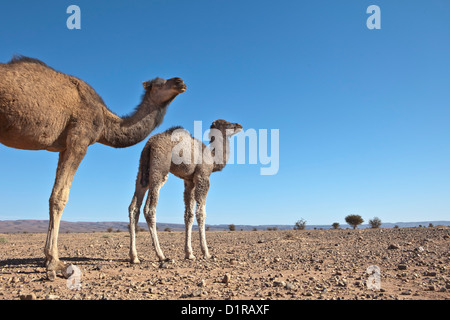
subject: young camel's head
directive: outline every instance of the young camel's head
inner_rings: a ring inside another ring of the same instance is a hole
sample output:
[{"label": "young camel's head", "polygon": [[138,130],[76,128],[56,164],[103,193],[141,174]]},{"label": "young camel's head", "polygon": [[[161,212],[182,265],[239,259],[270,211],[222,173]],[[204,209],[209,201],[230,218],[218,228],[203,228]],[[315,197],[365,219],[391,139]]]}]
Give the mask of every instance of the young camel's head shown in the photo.
[{"label": "young camel's head", "polygon": [[143,86],[145,90],[145,95],[151,100],[158,105],[163,105],[166,103],[170,102],[180,93],[185,92],[187,87],[184,82],[181,78],[176,77],[169,79],[155,78],[155,79],[143,82]]},{"label": "young camel's head", "polygon": [[213,122],[211,126],[211,132],[213,128],[220,131],[224,137],[230,137],[235,134],[241,131],[244,128],[238,123],[231,123],[227,121],[222,119],[218,119]]}]

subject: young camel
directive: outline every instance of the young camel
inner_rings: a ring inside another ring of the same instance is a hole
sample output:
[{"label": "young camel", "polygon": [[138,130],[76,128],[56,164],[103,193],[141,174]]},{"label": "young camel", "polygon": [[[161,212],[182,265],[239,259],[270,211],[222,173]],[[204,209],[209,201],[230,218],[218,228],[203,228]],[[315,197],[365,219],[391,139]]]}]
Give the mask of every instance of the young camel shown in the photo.
[{"label": "young camel", "polygon": [[197,204],[196,215],[200,236],[201,248],[204,258],[210,258],[205,235],[205,203],[210,184],[209,177],[212,172],[221,171],[226,165],[229,155],[229,138],[243,129],[239,123],[231,123],[220,119],[213,122],[211,126],[209,148],[198,140],[193,138],[187,131],[180,127],[174,127],[149,139],[141,154],[139,169],[136,182],[136,189],[131,203],[129,207],[130,229],[130,262],[139,263],[135,242],[135,230],[138,220],[143,199],[147,190],[149,190],[148,197],[144,209],[144,213],[153,242],[156,253],[160,261],[164,261],[165,257],[159,245],[156,227],[156,208],[160,189],[168,179],[169,172],[184,180],[185,189],[184,193],[185,211],[185,259],[195,259],[191,245],[191,235],[194,216],[195,204]]}]

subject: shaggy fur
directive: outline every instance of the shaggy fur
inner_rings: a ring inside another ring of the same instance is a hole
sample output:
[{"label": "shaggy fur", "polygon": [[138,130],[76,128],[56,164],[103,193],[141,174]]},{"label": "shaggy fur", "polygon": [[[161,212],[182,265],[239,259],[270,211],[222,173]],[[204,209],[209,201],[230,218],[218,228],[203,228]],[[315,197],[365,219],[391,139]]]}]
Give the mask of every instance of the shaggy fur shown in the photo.
[{"label": "shaggy fur", "polygon": [[64,270],[64,265],[59,261],[57,243],[61,215],[67,202],[72,181],[78,167],[85,155],[88,147],[97,142],[113,147],[120,148],[131,146],[145,139],[155,127],[161,123],[169,103],[180,93],[185,91],[186,87],[183,81],[177,78],[143,82],[145,93],[141,103],[132,116],[120,118],[109,110],[94,89],[85,82],[75,77],[56,71],[37,59],[17,56],[8,63],[0,65],[0,143],[13,148],[29,150],[46,150],[60,153],[54,187],[49,201],[50,211],[50,222],[44,251],[48,270]]},{"label": "shaggy fur", "polygon": [[[184,198],[185,204],[185,226],[186,230],[185,255],[186,259],[194,259],[191,244],[191,233],[194,216],[195,204],[197,204],[196,214],[200,235],[201,248],[205,259],[210,257],[206,242],[204,225],[206,216],[205,207],[206,199],[210,184],[209,176],[213,172],[222,170],[225,166],[229,155],[229,137],[242,130],[242,125],[235,123],[231,123],[220,119],[213,122],[211,129],[217,131],[210,134],[215,137],[214,145],[210,144],[210,148],[206,147],[203,143],[191,136],[189,132],[180,127],[173,127],[166,131],[150,138],[142,151],[140,160],[135,192],[129,208],[130,228],[130,258],[132,263],[139,263],[135,242],[135,229],[139,218],[140,210],[145,194],[148,189],[148,197],[144,209],[144,213],[158,258],[162,261],[165,257],[160,248],[156,230],[156,207],[160,189],[168,179],[169,172],[184,180],[185,184]],[[187,150],[191,150],[189,155],[183,155]],[[216,155],[220,155],[221,161],[217,161]],[[195,158],[201,160],[196,163]],[[182,155],[183,161],[179,161]]]}]

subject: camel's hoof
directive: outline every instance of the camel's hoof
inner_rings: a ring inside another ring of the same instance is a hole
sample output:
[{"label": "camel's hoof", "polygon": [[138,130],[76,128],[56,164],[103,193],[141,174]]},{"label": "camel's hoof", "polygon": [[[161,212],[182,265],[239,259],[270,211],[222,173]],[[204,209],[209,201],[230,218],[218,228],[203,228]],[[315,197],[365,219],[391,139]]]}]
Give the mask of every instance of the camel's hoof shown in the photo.
[{"label": "camel's hoof", "polygon": [[197,258],[192,254],[188,255],[184,258],[187,260],[194,260]]},{"label": "camel's hoof", "polygon": [[130,258],[130,263],[133,264],[140,264],[140,260],[137,258],[132,258],[131,260]]},{"label": "camel's hoof", "polygon": [[204,254],[204,259],[210,259],[212,256],[208,253],[206,254]]},{"label": "camel's hoof", "polygon": [[46,261],[47,268],[47,271],[53,271],[56,273],[60,273],[65,271],[67,266],[66,267],[65,263],[59,260],[53,260],[47,263]]}]

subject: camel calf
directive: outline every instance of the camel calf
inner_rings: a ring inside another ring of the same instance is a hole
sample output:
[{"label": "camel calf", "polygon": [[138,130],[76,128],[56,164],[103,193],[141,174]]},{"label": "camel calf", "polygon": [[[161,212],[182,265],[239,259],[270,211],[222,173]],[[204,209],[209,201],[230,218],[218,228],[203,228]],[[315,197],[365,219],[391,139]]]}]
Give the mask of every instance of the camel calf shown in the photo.
[{"label": "camel calf", "polygon": [[185,209],[184,219],[185,223],[185,259],[195,259],[191,245],[191,235],[194,216],[195,204],[197,205],[196,214],[199,230],[201,248],[204,258],[210,258],[205,235],[205,203],[210,184],[209,176],[212,172],[221,171],[225,166],[229,156],[229,138],[243,129],[239,123],[231,123],[220,119],[212,122],[210,136],[210,144],[207,148],[203,143],[191,136],[187,131],[180,127],[175,127],[150,138],[142,151],[134,196],[129,207],[130,229],[130,259],[132,263],[139,263],[135,242],[135,229],[138,222],[141,207],[145,193],[148,189],[148,195],[144,210],[144,214],[153,242],[156,253],[160,261],[166,260],[160,247],[156,229],[156,208],[160,189],[167,180],[170,173],[184,180],[185,189],[184,193]]}]

